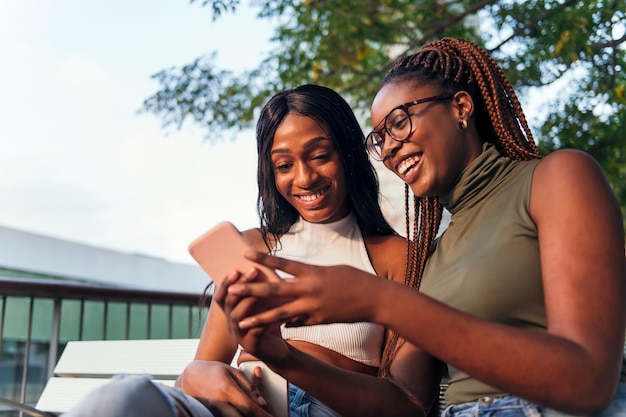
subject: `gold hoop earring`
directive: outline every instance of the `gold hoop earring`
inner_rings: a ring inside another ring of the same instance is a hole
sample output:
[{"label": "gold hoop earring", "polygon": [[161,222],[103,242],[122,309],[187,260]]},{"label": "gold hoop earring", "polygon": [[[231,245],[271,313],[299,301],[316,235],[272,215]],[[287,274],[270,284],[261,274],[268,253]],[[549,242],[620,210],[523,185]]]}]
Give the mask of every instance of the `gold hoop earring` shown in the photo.
[{"label": "gold hoop earring", "polygon": [[459,126],[461,130],[465,130],[468,126],[468,124],[467,120],[463,119],[464,120],[459,121]]}]

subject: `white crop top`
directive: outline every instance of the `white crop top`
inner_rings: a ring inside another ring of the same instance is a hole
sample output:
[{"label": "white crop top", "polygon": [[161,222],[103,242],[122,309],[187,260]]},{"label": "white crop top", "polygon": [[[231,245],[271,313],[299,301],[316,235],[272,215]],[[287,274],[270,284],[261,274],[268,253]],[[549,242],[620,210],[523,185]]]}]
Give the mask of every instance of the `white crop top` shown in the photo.
[{"label": "white crop top", "polygon": [[[327,224],[309,223],[300,218],[281,239],[276,255],[282,257],[316,265],[330,265],[345,264],[375,274],[375,270],[371,264],[355,215],[351,214],[336,222]],[[287,340],[299,340],[317,344],[363,364],[376,367],[380,365],[384,331],[384,327],[378,324],[366,322],[338,323],[296,327],[281,327],[283,338]],[[336,279],[343,278],[337,275]]]}]

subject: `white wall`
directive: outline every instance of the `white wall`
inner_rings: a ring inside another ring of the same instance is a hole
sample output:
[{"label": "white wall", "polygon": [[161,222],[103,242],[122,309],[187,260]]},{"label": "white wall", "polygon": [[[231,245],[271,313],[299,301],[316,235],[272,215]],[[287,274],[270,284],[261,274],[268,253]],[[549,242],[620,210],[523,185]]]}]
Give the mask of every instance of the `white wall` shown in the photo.
[{"label": "white wall", "polygon": [[120,286],[179,292],[202,292],[210,279],[197,265],[169,262],[164,259],[138,254],[129,254],[54,238],[0,226],[0,266],[10,269],[83,280],[98,283]]}]

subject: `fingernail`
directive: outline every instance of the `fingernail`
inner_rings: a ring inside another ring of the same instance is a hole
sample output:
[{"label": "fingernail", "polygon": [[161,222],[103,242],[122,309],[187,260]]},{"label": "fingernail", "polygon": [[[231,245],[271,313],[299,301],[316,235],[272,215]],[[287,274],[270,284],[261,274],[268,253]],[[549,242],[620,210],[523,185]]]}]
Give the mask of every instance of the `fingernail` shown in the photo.
[{"label": "fingernail", "polygon": [[252,326],[253,324],[253,320],[247,318],[242,320],[238,323],[239,328],[243,330],[245,330]]},{"label": "fingernail", "polygon": [[238,274],[238,273],[234,271],[232,272],[231,272],[225,277],[224,282],[226,283],[230,283],[233,281],[234,281]]},{"label": "fingernail", "polygon": [[239,295],[243,294],[243,289],[241,285],[234,284],[228,288],[228,293],[231,294],[235,295]]}]

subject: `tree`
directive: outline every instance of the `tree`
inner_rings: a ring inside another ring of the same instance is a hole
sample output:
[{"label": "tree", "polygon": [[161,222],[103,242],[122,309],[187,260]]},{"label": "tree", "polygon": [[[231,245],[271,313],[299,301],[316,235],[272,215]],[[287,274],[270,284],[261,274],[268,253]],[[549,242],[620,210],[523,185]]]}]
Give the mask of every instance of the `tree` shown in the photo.
[{"label": "tree", "polygon": [[[153,113],[162,118],[164,126],[176,125],[179,129],[188,118],[212,132],[251,127],[259,107],[277,91],[307,82],[319,83],[333,88],[346,97],[366,125],[366,114],[381,79],[393,60],[414,51],[426,41],[446,36],[466,38],[485,47],[501,65],[522,98],[535,89],[553,88],[564,80],[569,81],[558,96],[545,104],[545,118],[534,123],[534,131],[541,150],[545,153],[564,147],[573,147],[589,152],[602,166],[626,214],[626,166],[622,161],[626,151],[626,140],[622,126],[626,126],[626,79],[622,71],[625,66],[626,16],[622,0],[499,0],[255,0],[251,4],[259,9],[258,19],[274,19],[278,22],[272,41],[276,46],[255,70],[239,73],[214,68],[210,53],[182,66],[163,70],[153,76],[160,84],[160,90],[144,101],[142,110]],[[201,0],[201,5],[212,9],[213,20],[240,7],[240,0]]]}]

